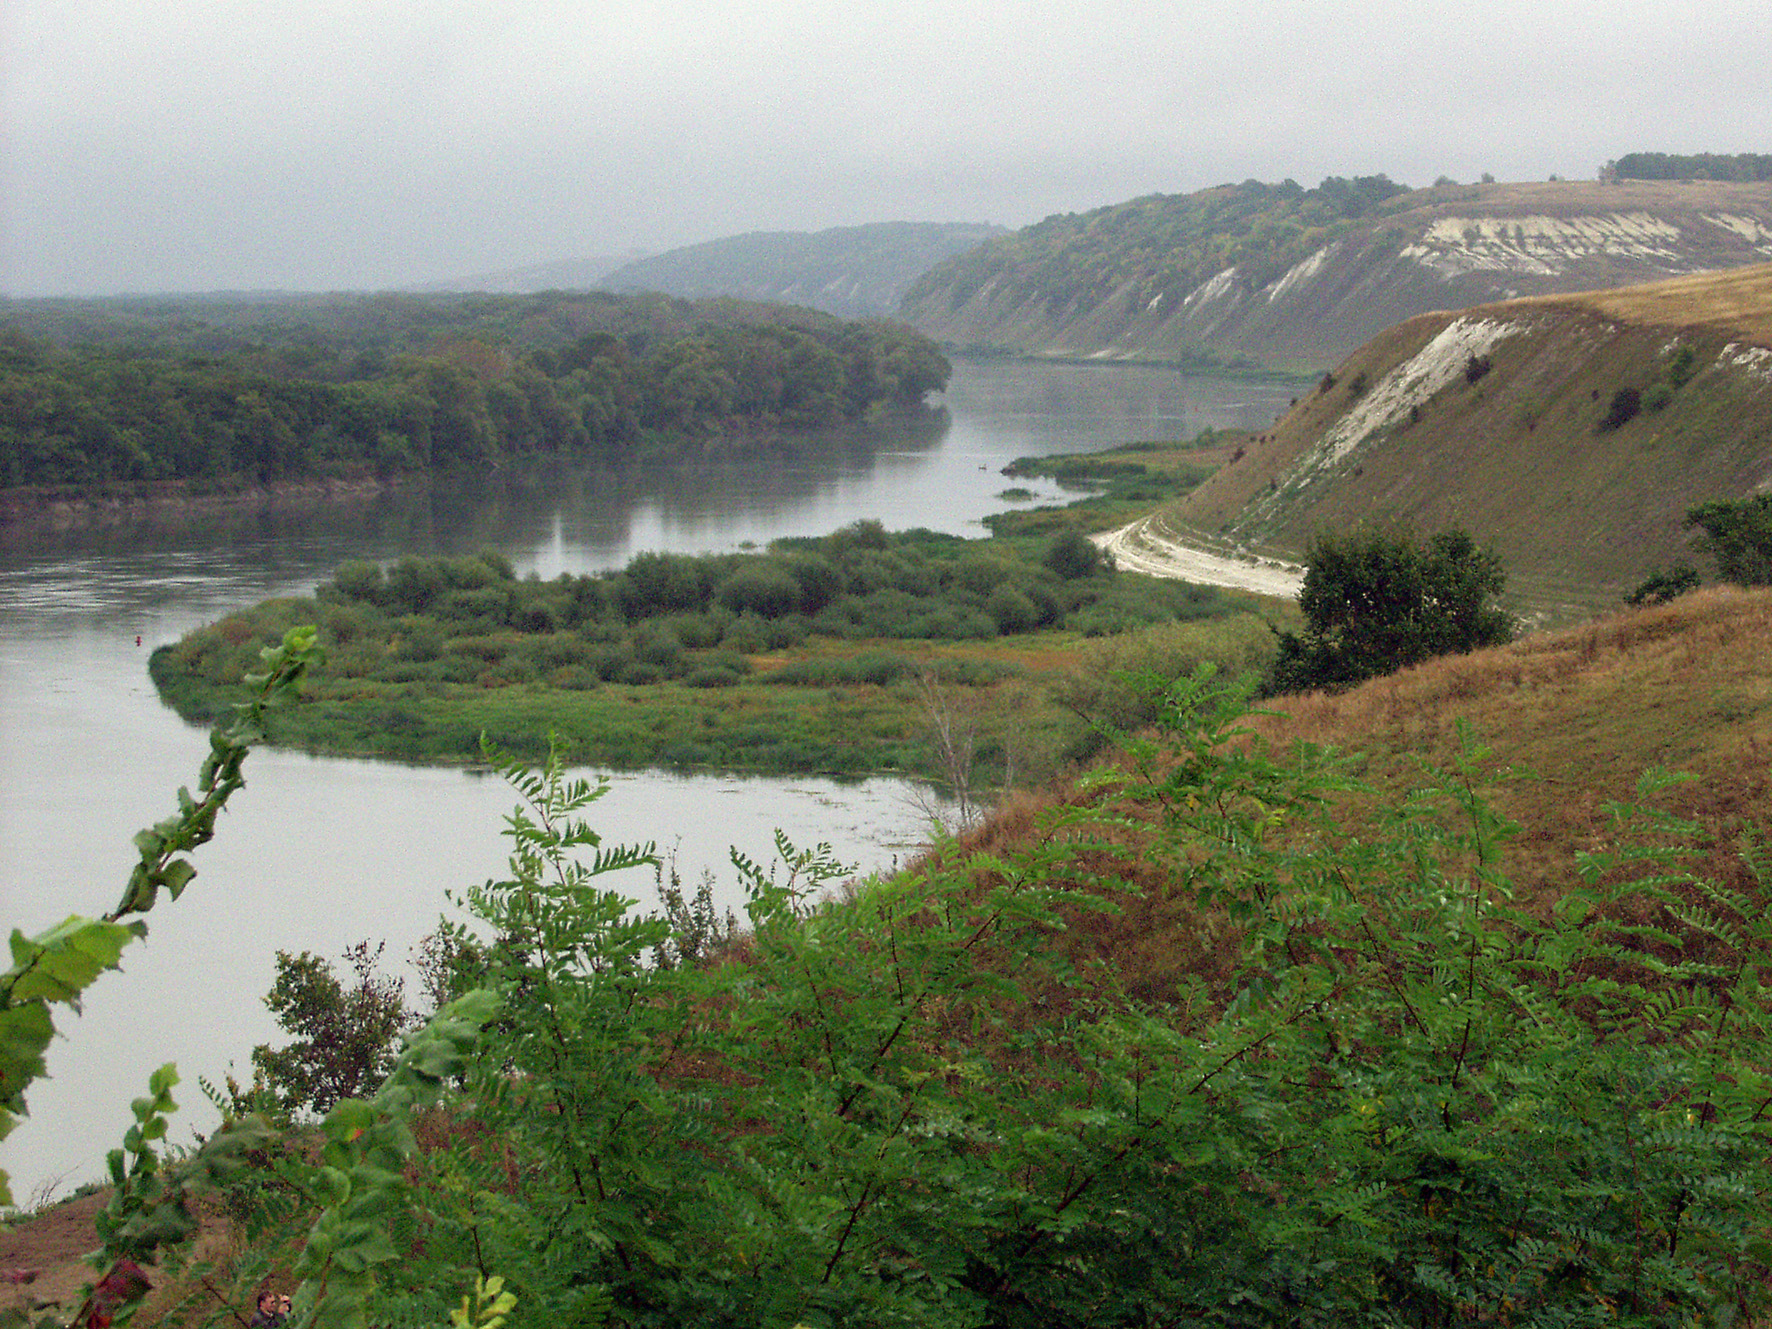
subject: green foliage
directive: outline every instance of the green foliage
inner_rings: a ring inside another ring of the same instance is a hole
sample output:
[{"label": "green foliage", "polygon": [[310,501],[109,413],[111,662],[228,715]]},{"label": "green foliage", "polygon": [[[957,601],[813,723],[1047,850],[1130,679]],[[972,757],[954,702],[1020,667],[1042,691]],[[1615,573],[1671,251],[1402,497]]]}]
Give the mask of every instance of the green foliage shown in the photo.
[{"label": "green foliage", "polygon": [[1337,689],[1440,655],[1464,652],[1510,640],[1516,628],[1511,618],[1493,603],[1506,582],[1495,554],[1479,549],[1465,532],[1450,530],[1434,534],[1423,544],[1410,534],[1373,531],[1317,536],[1306,555],[1308,568],[1298,602],[1307,622],[1304,634],[1279,633],[1279,649],[1268,684],[1269,692],[1284,693],[1320,688]]},{"label": "green foliage", "polygon": [[[1493,757],[1467,736],[1460,758],[1352,837],[1337,826],[1330,797],[1354,789],[1335,755],[1306,745],[1276,756],[1242,724],[1252,679],[1227,687],[1205,668],[1150,684],[1157,722],[1024,839],[990,852],[946,844],[905,873],[824,893],[847,874],[825,845],[804,851],[778,834],[771,863],[733,852],[750,928],[719,963],[704,955],[712,919],[639,917],[605,877],[658,863],[650,848],[609,848],[582,817],[605,787],[497,759],[525,802],[508,820],[510,875],[465,896],[484,940],[463,946],[482,982],[411,1036],[382,1087],[327,1112],[318,1159],[285,1154],[271,1164],[317,1211],[296,1264],[295,1325],[497,1324],[519,1306],[532,1324],[980,1326],[1105,1329],[1163,1324],[1632,1326],[1735,1322],[1763,1311],[1772,1277],[1772,1195],[1764,1176],[1772,1092],[1772,859],[1750,838],[1731,882],[1689,868],[1696,829],[1653,808],[1671,777],[1651,772],[1600,852],[1579,855],[1580,882],[1546,918],[1516,907],[1500,850],[1518,831],[1484,797]],[[1125,854],[1158,866],[1165,901],[1226,942],[1222,969],[1177,968],[1168,992],[1132,996],[1092,929],[1139,901],[1119,866]],[[170,1070],[157,1073],[112,1168],[124,1185],[108,1238],[137,1251],[178,1239],[188,1214],[154,1151],[170,1107]],[[245,1135],[217,1152],[212,1178],[224,1181],[263,1137]],[[416,1114],[440,1103],[452,1125],[419,1148]]]},{"label": "green foliage", "polygon": [[357,942],[344,953],[355,980],[347,989],[328,962],[306,951],[295,957],[280,949],[276,953],[276,978],[265,1002],[282,1029],[296,1040],[283,1048],[254,1047],[252,1063],[286,1116],[310,1112],[324,1115],[338,1100],[366,1095],[384,1080],[394,1065],[397,1040],[411,1022],[403,1000],[403,981],[377,973],[376,965],[384,946]]},{"label": "green foliage", "polygon": [[[311,599],[265,601],[153,653],[149,673],[165,699],[188,718],[204,718],[225,702],[254,646],[296,622],[317,622],[331,644],[329,677],[313,686],[288,731],[291,740],[329,749],[419,759],[472,760],[482,731],[526,755],[540,755],[542,732],[560,727],[591,760],[610,765],[675,763],[795,770],[904,769],[915,744],[903,716],[857,727],[789,710],[778,695],[781,684],[876,688],[933,666],[946,678],[984,688],[1020,670],[987,655],[911,663],[915,650],[880,650],[874,641],[980,642],[1050,630],[1099,637],[1147,626],[1220,617],[1236,601],[1214,588],[1133,575],[1108,576],[1099,550],[1073,529],[1050,541],[971,541],[922,530],[889,534],[872,522],[824,537],[782,540],[767,553],[690,556],[643,552],[618,573],[522,579],[494,555],[347,565]],[[750,656],[798,649],[810,658],[757,670]],[[845,653],[815,643],[818,638],[857,644]],[[651,689],[636,712],[630,689]],[[711,729],[701,724],[721,695]]]},{"label": "green foliage", "polygon": [[1653,152],[1632,152],[1606,164],[1605,172],[1618,179],[1772,181],[1772,154],[1714,154],[1710,153],[1676,154]]},{"label": "green foliage", "polygon": [[[774,866],[733,855],[751,905],[740,957],[719,964],[646,965],[669,932],[600,879],[648,861],[647,850],[607,850],[579,819],[596,788],[508,767],[528,803],[514,817],[511,877],[470,894],[504,1004],[464,1068],[475,1129],[417,1159],[391,1216],[424,1215],[423,1237],[371,1260],[382,1276],[360,1301],[380,1323],[435,1323],[450,1309],[439,1290],[497,1269],[534,1323],[1127,1326],[1177,1323],[1627,1325],[1721,1322],[1759,1308],[1767,1273],[1765,1157],[1772,1031],[1762,854],[1746,845],[1746,889],[1694,877],[1682,859],[1692,828],[1642,808],[1621,808],[1610,852],[1583,858],[1584,882],[1547,920],[1515,908],[1498,850],[1516,831],[1482,797],[1488,755],[1476,745],[1358,840],[1337,833],[1325,797],[1349,784],[1330,755],[1305,746],[1281,760],[1243,732],[1241,688],[1200,673],[1155,687],[1161,729],[1087,780],[1083,799],[1011,851],[967,857],[951,846],[902,876],[856,884],[839,904],[818,896],[843,871],[828,853],[777,841]],[[1224,975],[1178,973],[1166,1000],[1133,1000],[1077,937],[1128,900],[1109,843],[1154,817],[1159,832],[1136,852],[1168,865],[1164,889],[1237,944]]]},{"label": "green foliage", "polygon": [[1635,606],[1652,605],[1665,603],[1698,588],[1701,580],[1697,571],[1688,565],[1682,563],[1671,569],[1654,571],[1625,597],[1626,603]]},{"label": "green foliage", "polygon": [[1684,523],[1687,529],[1698,528],[1699,532],[1693,539],[1693,547],[1714,557],[1720,579],[1740,585],[1772,585],[1772,495],[1760,494],[1737,500],[1711,500],[1688,509]]},{"label": "green foliage", "polygon": [[[919,409],[926,393],[944,388],[952,368],[934,345],[902,324],[858,322],[778,307],[554,294],[521,301],[418,299],[408,316],[300,334],[303,318],[350,320],[350,311],[321,304],[259,311],[261,325],[217,328],[250,307],[186,306],[184,318],[131,320],[119,302],[92,307],[75,337],[51,309],[34,312],[60,345],[17,337],[0,365],[0,485],[89,487],[168,480],[263,484],[294,477],[391,473],[454,465],[485,465],[527,453],[628,455],[640,449],[704,449],[712,439],[753,444],[761,434],[855,421],[885,409]],[[582,329],[597,323],[631,330],[626,340]],[[562,325],[581,329],[578,341],[563,345]],[[30,322],[33,309],[9,306],[8,314]]]},{"label": "green foliage", "polygon": [[1043,564],[1062,580],[1070,580],[1111,573],[1114,569],[1110,558],[1081,532],[1072,527],[1053,538],[1042,557]]}]

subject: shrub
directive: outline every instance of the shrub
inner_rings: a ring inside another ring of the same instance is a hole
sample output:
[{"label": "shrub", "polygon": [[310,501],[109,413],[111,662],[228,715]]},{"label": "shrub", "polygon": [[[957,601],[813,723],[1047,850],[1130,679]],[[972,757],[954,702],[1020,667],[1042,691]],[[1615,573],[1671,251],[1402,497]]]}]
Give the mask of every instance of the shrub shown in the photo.
[{"label": "shrub", "polygon": [[1423,545],[1406,533],[1371,532],[1317,537],[1307,554],[1308,567],[1299,602],[1307,623],[1305,634],[1282,633],[1268,688],[1275,693],[1342,688],[1438,655],[1462,652],[1511,640],[1514,621],[1494,604],[1506,581],[1495,554],[1478,548],[1466,533],[1452,529],[1435,534]]},{"label": "shrub", "polygon": [[[379,603],[385,589],[384,575],[381,566],[377,563],[365,560],[353,560],[341,565],[336,572],[330,585],[338,594],[347,598]],[[322,587],[322,594],[327,589]]]},{"label": "shrub", "polygon": [[613,598],[630,620],[688,610],[700,611],[707,607],[710,597],[710,585],[714,572],[711,560],[659,553],[643,553],[635,556],[614,583]]},{"label": "shrub", "polygon": [[1011,586],[1000,586],[987,597],[985,611],[995,623],[999,634],[1008,635],[1032,630],[1040,621],[1040,611],[1028,596]]},{"label": "shrub", "polygon": [[776,618],[792,612],[800,606],[802,595],[801,584],[782,566],[772,561],[759,560],[742,567],[719,586],[718,597],[720,604],[735,613],[751,613],[763,618]]},{"label": "shrub", "polygon": [[286,1112],[323,1114],[342,1098],[365,1097],[384,1081],[394,1062],[396,1037],[412,1024],[402,999],[403,981],[377,973],[376,966],[385,946],[359,942],[344,953],[355,979],[349,987],[340,981],[329,962],[306,951],[296,956],[276,951],[276,979],[264,1002],[284,1031],[296,1039],[280,1049],[263,1045],[253,1048],[251,1061]]},{"label": "shrub", "polygon": [[1701,580],[1697,571],[1688,565],[1681,564],[1670,570],[1654,572],[1625,597],[1626,603],[1635,606],[1665,603],[1698,588]]},{"label": "shrub", "polygon": [[1617,429],[1637,416],[1642,406],[1642,394],[1635,387],[1624,387],[1615,392],[1604,415],[1597,426],[1598,432],[1606,432]]},{"label": "shrub", "polygon": [[1694,547],[1714,557],[1721,579],[1741,585],[1772,585],[1772,495],[1761,494],[1739,500],[1717,500],[1697,505],[1688,510],[1684,523],[1687,530],[1697,526],[1701,533],[1693,539]]},{"label": "shrub", "polygon": [[688,686],[698,688],[718,688],[736,686],[740,680],[739,674],[729,667],[722,665],[711,665],[696,669],[686,675],[683,681]]},{"label": "shrub", "polygon": [[1697,350],[1691,343],[1682,343],[1673,350],[1664,371],[1666,380],[1672,388],[1676,390],[1684,386],[1697,372]]},{"label": "shrub", "polygon": [[1063,580],[1076,580],[1111,572],[1112,564],[1108,556],[1079,530],[1072,527],[1055,536],[1042,554],[1041,563]]}]

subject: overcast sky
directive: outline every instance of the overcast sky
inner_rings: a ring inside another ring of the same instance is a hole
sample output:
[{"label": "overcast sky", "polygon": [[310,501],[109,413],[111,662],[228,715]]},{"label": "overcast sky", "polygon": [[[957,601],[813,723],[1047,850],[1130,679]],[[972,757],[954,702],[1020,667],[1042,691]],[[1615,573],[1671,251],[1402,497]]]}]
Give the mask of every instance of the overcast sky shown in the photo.
[{"label": "overcast sky", "polygon": [[1492,172],[1500,179],[1584,178],[1628,150],[1772,152],[1772,5],[1765,0],[1707,0],[1707,4],[1368,0],[1357,6],[1272,0],[1031,0],[997,4],[892,0],[0,0],[0,293],[382,288],[571,258],[664,249],[752,230],[804,230],[888,220],[1031,222],[1043,216],[1232,181],[1385,173],[1412,186]]}]

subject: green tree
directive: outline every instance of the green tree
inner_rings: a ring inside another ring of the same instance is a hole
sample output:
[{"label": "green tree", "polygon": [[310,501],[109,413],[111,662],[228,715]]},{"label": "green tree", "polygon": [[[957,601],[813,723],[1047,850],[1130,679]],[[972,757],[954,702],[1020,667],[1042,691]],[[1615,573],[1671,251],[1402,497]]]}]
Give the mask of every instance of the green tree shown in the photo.
[{"label": "green tree", "polygon": [[1698,528],[1700,532],[1693,540],[1693,546],[1715,558],[1719,577],[1726,581],[1742,585],[1772,585],[1772,495],[1762,494],[1739,500],[1715,500],[1694,506],[1687,512],[1684,525],[1687,529]]},{"label": "green tree", "polygon": [[1069,527],[1053,537],[1042,556],[1043,565],[1064,580],[1073,580],[1113,572],[1112,558],[1075,527]]},{"label": "green tree", "polygon": [[1439,655],[1464,652],[1509,641],[1517,630],[1514,620],[1495,603],[1506,582],[1498,557],[1491,551],[1478,548],[1468,533],[1454,529],[1433,534],[1424,544],[1407,532],[1368,531],[1317,536],[1307,555],[1308,568],[1299,600],[1307,625],[1304,634],[1282,632],[1267,690],[1285,694],[1315,688],[1340,689]]},{"label": "green tree", "polygon": [[391,1073],[397,1052],[396,1039],[414,1023],[403,1002],[403,981],[376,972],[383,945],[371,949],[366,942],[357,942],[344,953],[355,980],[347,987],[327,960],[308,952],[293,956],[280,950],[276,954],[277,976],[265,1003],[285,1031],[297,1037],[282,1049],[261,1045],[252,1051],[252,1062],[286,1112],[324,1114],[342,1099],[368,1096]]}]

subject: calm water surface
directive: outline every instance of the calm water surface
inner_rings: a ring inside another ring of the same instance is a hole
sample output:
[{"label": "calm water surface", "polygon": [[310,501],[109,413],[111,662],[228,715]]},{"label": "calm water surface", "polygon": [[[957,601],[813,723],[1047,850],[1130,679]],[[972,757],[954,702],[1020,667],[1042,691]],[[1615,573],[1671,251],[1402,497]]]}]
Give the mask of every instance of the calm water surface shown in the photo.
[{"label": "calm water surface", "polygon": [[[305,593],[346,559],[501,550],[523,573],[585,572],[620,566],[638,551],[703,552],[759,546],[781,535],[823,534],[861,518],[973,536],[1011,483],[1062,502],[1057,488],[999,474],[1011,458],[1191,435],[1208,426],[1266,427],[1297,389],[1285,384],[1193,378],[1150,367],[958,364],[943,417],[915,427],[851,432],[768,464],[516,468],[340,502],[129,520],[26,535],[0,530],[0,919],[33,934],[72,913],[99,914],[114,906],[133,858],[130,836],[173,811],[173,790],[194,780],[205,738],[159,704],[144,670],[148,651],[221,614],[276,593]],[[355,940],[383,941],[397,965],[447,908],[445,893],[502,874],[505,854],[498,830],[515,797],[501,781],[483,774],[257,751],[186,896],[149,916],[150,937],[127,952],[124,973],[101,979],[50,1054],[50,1079],[29,1091],[30,1116],[0,1147],[17,1198],[95,1178],[128,1123],[128,1103],[159,1064],[176,1061],[184,1078],[181,1121],[200,1130],[213,1121],[195,1079],[250,1074],[249,1048],[280,1036],[262,1005],[277,949],[335,957]],[[912,855],[926,834],[922,801],[900,780],[753,779],[619,772],[590,818],[610,843],[654,842],[675,853],[686,882],[713,870],[730,900],[729,846],[766,858],[777,826],[799,843],[827,842],[864,872]],[[651,905],[651,876],[633,873],[623,889]]]}]

